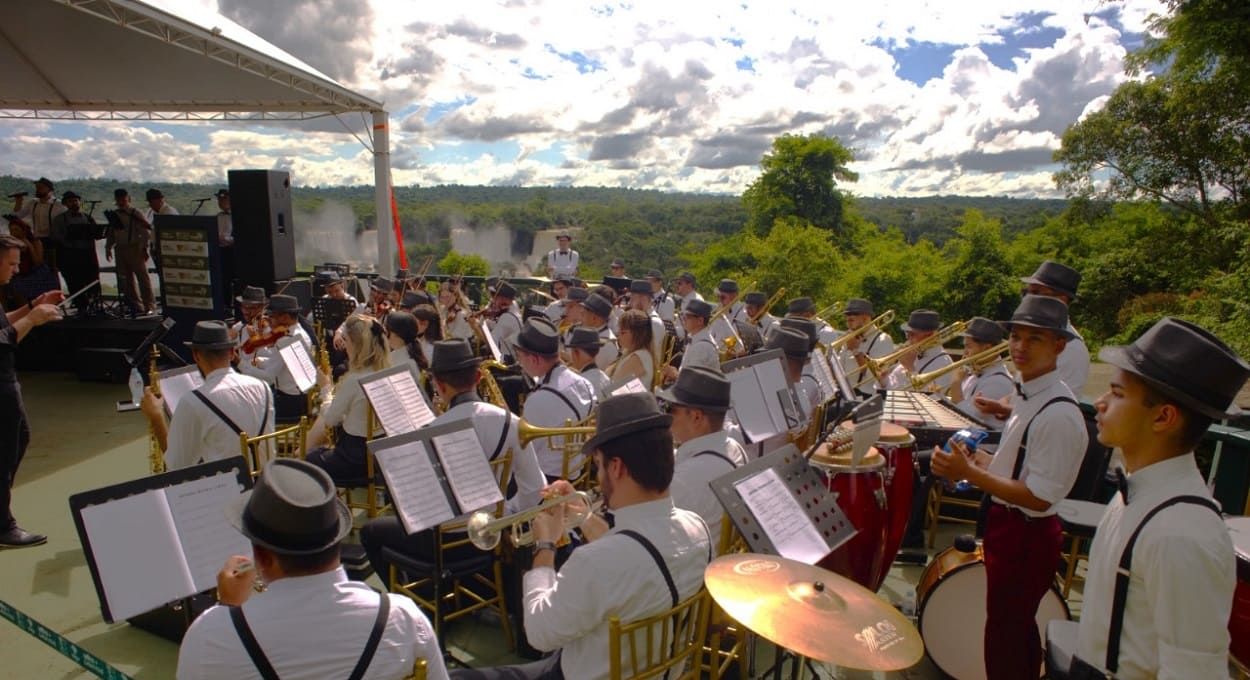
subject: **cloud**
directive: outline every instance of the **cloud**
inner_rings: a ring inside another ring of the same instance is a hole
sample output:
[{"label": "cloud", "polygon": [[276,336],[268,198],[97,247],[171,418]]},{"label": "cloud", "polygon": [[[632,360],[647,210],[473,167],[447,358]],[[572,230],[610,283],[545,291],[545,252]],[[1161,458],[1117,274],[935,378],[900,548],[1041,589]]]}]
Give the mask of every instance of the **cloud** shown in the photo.
[{"label": "cloud", "polygon": [[368,0],[286,0],[282,2],[256,2],[252,0],[217,0],[220,12],[268,41],[294,55],[333,78],[354,81],[358,68],[373,56],[369,40],[374,9]]},{"label": "cloud", "polygon": [[645,133],[631,133],[598,137],[593,140],[589,156],[590,161],[627,159],[637,155],[645,149],[649,140],[649,135]]}]

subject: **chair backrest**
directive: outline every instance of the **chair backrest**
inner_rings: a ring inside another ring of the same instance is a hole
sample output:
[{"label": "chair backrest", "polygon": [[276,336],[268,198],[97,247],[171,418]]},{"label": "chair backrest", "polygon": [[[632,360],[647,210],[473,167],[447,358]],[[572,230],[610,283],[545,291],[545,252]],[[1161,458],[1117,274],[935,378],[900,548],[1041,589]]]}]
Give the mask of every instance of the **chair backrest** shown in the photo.
[{"label": "chair backrest", "polygon": [[1088,439],[1088,443],[1077,478],[1067,496],[1068,499],[1096,502],[1105,502],[1106,498],[1100,498],[1099,493],[1110,462],[1112,450],[1099,442],[1096,422],[1092,412],[1083,412]]},{"label": "chair backrest", "polygon": [[717,550],[717,556],[735,553],[747,552],[747,545],[745,539],[739,531],[728,514],[722,514]]},{"label": "chair backrest", "polygon": [[698,679],[702,669],[703,642],[706,637],[712,599],[705,588],[700,588],[699,592],[672,608],[653,616],[623,625],[617,616],[612,616],[609,621],[609,677],[613,680],[642,680],[648,678],[665,677],[678,680]]},{"label": "chair backrest", "polygon": [[303,458],[307,434],[309,427],[307,417],[302,417],[298,423],[271,433],[250,438],[245,432],[240,434],[241,453],[248,462],[251,474],[254,478],[259,475],[265,464],[278,457]]}]

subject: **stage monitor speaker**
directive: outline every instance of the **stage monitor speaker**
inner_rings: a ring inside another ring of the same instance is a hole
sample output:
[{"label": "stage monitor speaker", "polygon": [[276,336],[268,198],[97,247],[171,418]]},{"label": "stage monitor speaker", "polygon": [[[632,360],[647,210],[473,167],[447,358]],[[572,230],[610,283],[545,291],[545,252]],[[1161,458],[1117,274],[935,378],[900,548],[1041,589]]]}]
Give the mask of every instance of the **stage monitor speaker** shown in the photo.
[{"label": "stage monitor speaker", "polygon": [[296,272],[294,232],[289,174],[285,171],[265,170],[229,170],[228,175],[231,204],[231,213],[235,245],[236,277],[243,284],[263,287],[272,295],[277,281],[292,278]]}]

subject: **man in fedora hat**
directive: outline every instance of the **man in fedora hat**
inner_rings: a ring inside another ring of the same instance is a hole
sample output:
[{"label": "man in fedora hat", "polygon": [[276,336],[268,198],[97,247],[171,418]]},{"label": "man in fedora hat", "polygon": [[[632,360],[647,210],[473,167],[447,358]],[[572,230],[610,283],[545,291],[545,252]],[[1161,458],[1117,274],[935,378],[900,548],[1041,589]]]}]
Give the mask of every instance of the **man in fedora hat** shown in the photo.
[{"label": "man in fedora hat", "polygon": [[748,320],[759,317],[755,324],[759,330],[760,337],[765,338],[779,319],[763,308],[768,302],[768,297],[765,293],[758,291],[751,291],[742,296],[745,307],[745,313]]},{"label": "man in fedora hat", "polygon": [[[98,228],[94,218],[82,211],[82,201],[80,195],[68,190],[61,196],[65,211],[52,217],[51,237],[58,251],[58,267],[71,294],[76,293],[100,278],[98,258],[96,251],[96,239]],[[87,310],[99,294],[97,287],[73,299],[76,309],[81,313]]]},{"label": "man in fedora hat", "polygon": [[131,198],[126,189],[119,188],[114,191],[115,210],[105,211],[110,227],[105,238],[105,255],[107,261],[113,261],[116,256],[116,273],[122,293],[130,306],[133,314],[155,312],[155,301],[151,281],[147,266],[149,255],[148,247],[153,235],[151,222],[131,204]]},{"label": "man in fedora hat", "polygon": [[[349,510],[337,496],[334,483],[324,471],[302,460],[279,459],[267,464],[252,490],[244,493],[225,510],[232,525],[252,543],[252,556],[230,556],[218,576],[219,606],[208,609],[192,623],[181,643],[176,677],[180,680],[275,678],[312,680],[322,678],[371,678],[397,680],[409,677],[418,659],[425,659],[428,679],[447,679],[442,653],[432,625],[410,598],[395,594],[379,594],[363,583],[349,580],[340,563],[340,543],[353,527]],[[265,583],[265,592],[254,594],[255,583]]]},{"label": "man in fedora hat", "polygon": [[520,331],[523,323],[520,310],[515,300],[517,296],[517,289],[506,281],[500,281],[492,294],[490,309],[487,314],[487,328],[504,357],[512,357],[511,347],[515,338]]},{"label": "man in fedora hat", "polygon": [[602,395],[610,383],[610,379],[597,364],[595,360],[605,342],[595,330],[578,326],[571,329],[564,344],[569,356],[567,363],[569,367],[591,383],[597,395]]},{"label": "man in fedora hat", "polygon": [[[682,273],[672,281],[675,295],[675,309],[678,314],[684,311],[689,303],[694,300],[704,301],[704,299],[697,289],[697,280],[693,273],[688,271]],[[687,335],[679,318],[675,323],[679,339],[684,339]]]},{"label": "man in fedora hat", "polygon": [[668,327],[676,328],[678,324],[676,317],[676,302],[673,296],[664,287],[664,277],[662,272],[656,268],[647,272],[644,278],[651,286],[652,307]]},{"label": "man in fedora hat", "polygon": [[987,610],[984,647],[987,677],[991,680],[1033,677],[1040,674],[1042,657],[1041,641],[1035,618],[1039,602],[1051,586],[1062,543],[1062,530],[1054,508],[1069,492],[1079,472],[1088,441],[1083,415],[1072,393],[1056,371],[1056,361],[1069,337],[1067,306],[1056,298],[1026,295],[1009,320],[1000,322],[1008,333],[1011,355],[1022,382],[1017,387],[1020,397],[1004,429],[997,451],[986,468],[971,461],[972,451],[952,440],[950,453],[935,447],[932,453],[932,473],[949,480],[966,479],[991,497],[985,520],[983,548],[987,582]]},{"label": "man in fedora hat", "polygon": [[41,177],[34,182],[35,201],[21,201],[20,206],[15,205],[14,212],[19,221],[38,239],[43,248],[44,260],[54,271],[58,271],[57,244],[52,233],[53,218],[65,212],[67,208],[56,200],[53,183],[47,177]]},{"label": "man in fedora hat", "polygon": [[580,254],[575,250],[571,249],[571,235],[566,231],[561,231],[556,235],[557,248],[548,252],[546,258],[546,271],[548,277],[554,279],[558,277],[577,277],[579,272]]},{"label": "man in fedora hat", "polygon": [[[544,427],[563,427],[569,419],[577,424],[587,418],[596,406],[596,391],[590,381],[561,363],[559,359],[559,340],[556,327],[546,318],[536,317],[528,320],[513,342],[513,354],[525,375],[537,382],[538,386],[527,397],[522,408],[522,416],[529,424]],[[551,482],[562,477],[564,454],[562,450],[564,436],[536,439],[534,445],[541,468]],[[568,465],[575,468],[581,457],[575,457]]]},{"label": "man in fedora hat", "polygon": [[792,300],[788,303],[786,316],[805,319],[816,325],[816,341],[827,347],[835,339],[841,335],[840,331],[834,328],[822,319],[818,318],[816,305],[812,298],[804,296]]},{"label": "man in fedora hat", "polygon": [[[919,352],[909,351],[902,354],[897,364],[886,376],[885,385],[887,389],[902,390],[912,390],[911,376],[938,370],[951,364],[952,360],[941,345],[933,344]],[[906,336],[905,346],[917,346],[933,337],[942,327],[940,316],[935,310],[914,310],[901,326]],[[952,382],[953,376],[950,372],[925,385],[921,386],[921,390],[944,392]]]},{"label": "man in fedora hat", "polygon": [[[263,312],[268,299],[264,289],[256,286],[247,286],[240,294],[234,297],[239,309],[239,319],[231,328],[232,335],[241,347],[251,337],[260,333],[263,319]],[[241,355],[240,359],[250,361],[252,357],[250,353],[245,356]]]},{"label": "man in fedora hat", "polygon": [[[1078,271],[1064,264],[1048,260],[1041,263],[1031,276],[1021,278],[1023,295],[1039,295],[1056,298],[1070,306],[1077,296],[1077,291],[1082,277]],[[1069,322],[1067,331],[1072,335],[1058,361],[1058,370],[1060,377],[1078,397],[1082,394],[1088,375],[1090,364],[1089,351],[1075,327]]]},{"label": "man in fedora hat", "polygon": [[596,332],[602,342],[600,349],[595,357],[595,364],[602,371],[606,370],[619,357],[619,349],[616,336],[610,328],[608,323],[613,309],[611,301],[607,298],[597,293],[591,293],[582,304],[582,326]]},{"label": "man in fedora hat", "polygon": [[[700,366],[719,370],[720,366],[719,348],[711,333],[708,322],[712,314],[712,305],[700,299],[687,301],[680,314],[681,324],[687,338],[681,361],[681,367]],[[670,366],[665,369],[666,381],[675,380],[678,372]]]},{"label": "man in fedora hat", "polygon": [[718,308],[728,308],[724,315],[725,319],[731,323],[744,320],[744,304],[739,300],[740,288],[736,280],[725,278],[718,283],[715,293],[719,304]]},{"label": "man in fedora hat", "polygon": [[149,207],[145,213],[145,217],[150,224],[155,224],[155,217],[158,215],[178,215],[179,213],[173,206],[167,203],[163,194],[159,189],[153,188],[149,188],[146,192],[145,197]]},{"label": "man in fedora hat", "polygon": [[1099,442],[1122,451],[1128,479],[1109,503],[1096,532],[1090,554],[1078,640],[1079,648],[1071,677],[1164,678],[1227,678],[1228,626],[1236,581],[1235,559],[1229,533],[1196,462],[1193,451],[1212,422],[1242,414],[1234,400],[1250,374],[1250,366],[1213,334],[1188,322],[1166,317],[1127,347],[1103,347],[1098,358],[1115,367],[1108,390],[1096,402]]},{"label": "man in fedora hat", "polygon": [[[300,388],[275,343],[257,350],[251,361],[240,362],[240,371],[273,386],[275,390],[275,411],[278,423],[296,422],[307,413],[308,405],[307,393]],[[298,299],[291,295],[275,294],[269,298],[267,305],[270,333],[279,333],[286,337],[295,337],[314,366],[316,362],[313,339],[300,323],[299,317],[302,309]]]},{"label": "man in fedora hat", "polygon": [[[841,349],[841,355],[844,369],[851,384],[864,383],[855,389],[860,395],[870,395],[875,393],[879,385],[877,381],[866,368],[867,359],[883,357],[895,351],[894,341],[884,328],[873,328],[865,331],[847,340]],[[843,311],[848,333],[862,329],[869,325],[875,317],[873,305],[867,299],[853,298],[848,300]]]},{"label": "man in fedora hat", "polygon": [[562,342],[566,340],[572,329],[583,324],[583,305],[591,293],[585,288],[577,287],[568,288],[564,301],[564,310],[562,320],[555,323],[563,329]]},{"label": "man in fedora hat", "polygon": [[678,507],[698,513],[707,524],[713,541],[719,542],[724,509],[709,486],[710,482],[747,462],[745,450],[724,428],[727,412],[731,405],[729,381],[719,369],[695,367],[679,373],[677,381],[669,388],[656,393],[663,409],[672,416],[671,429],[674,441],[678,444],[675,454],[675,469],[670,491],[674,504]]},{"label": "man in fedora hat", "polygon": [[367,304],[368,313],[373,316],[378,317],[391,307],[390,296],[394,286],[392,279],[382,276],[377,276],[370,282],[369,293],[369,300]]},{"label": "man in fedora hat", "polygon": [[141,406],[164,454],[166,467],[171,470],[239,455],[239,439],[241,432],[253,436],[273,432],[274,412],[270,388],[258,379],[235,372],[231,366],[235,343],[223,321],[200,321],[195,327],[191,341],[187,342],[196,365],[204,378],[203,385],[179,399],[168,425],[165,419],[166,410],[163,398],[155,395],[150,386],[145,390]]},{"label": "man in fedora hat", "polygon": [[[975,405],[975,397],[996,402],[1010,399],[1015,393],[1013,379],[1003,362],[999,361],[979,370],[974,366],[965,366],[957,370],[953,376],[948,394],[952,402],[963,412],[983,421],[994,429],[1001,430],[1005,424],[1005,419],[998,418],[996,414],[982,410]],[[964,358],[989,350],[1002,343],[1004,336],[1002,327],[989,319],[977,316],[971,319],[963,336]]]},{"label": "man in fedora hat", "polygon": [[[565,533],[563,505],[541,514],[532,524],[535,541],[531,569],[523,576],[524,626],[529,642],[537,649],[556,652],[538,662],[514,667],[453,671],[453,678],[468,680],[563,678],[583,680],[605,680],[609,672],[609,619],[615,617],[625,624],[658,614],[699,593],[713,547],[706,525],[697,514],[676,507],[668,490],[675,470],[670,416],[661,412],[653,395],[635,392],[605,400],[594,436],[584,445],[585,454],[594,456],[606,507],[614,513],[615,523],[611,530],[602,517],[591,516],[581,527],[587,543],[579,547],[557,572],[555,568],[555,541]],[[568,494],[573,488],[562,480],[549,487],[553,493]]]},{"label": "man in fedora hat", "polygon": [[[482,376],[481,361],[465,339],[434,342],[429,370],[438,397],[448,408],[429,424],[433,426],[461,420],[470,420],[480,445],[489,462],[503,455],[511,455],[510,478],[503,481],[503,489],[514,488],[505,505],[507,513],[512,513],[532,507],[541,500],[539,494],[547,483],[540,467],[532,444],[522,447],[517,438],[519,419],[506,410],[484,401],[479,397],[477,388]],[[361,531],[361,541],[377,574],[385,584],[389,579],[390,563],[384,559],[383,549],[388,548],[434,565],[437,554],[436,529],[408,535],[398,518],[392,515],[370,521]],[[466,545],[455,555],[444,550],[443,559],[450,560],[477,555],[481,552],[471,545]]]},{"label": "man in fedora hat", "polygon": [[624,259],[619,257],[612,260],[609,266],[610,276],[617,278],[628,278],[626,271],[626,267]]}]

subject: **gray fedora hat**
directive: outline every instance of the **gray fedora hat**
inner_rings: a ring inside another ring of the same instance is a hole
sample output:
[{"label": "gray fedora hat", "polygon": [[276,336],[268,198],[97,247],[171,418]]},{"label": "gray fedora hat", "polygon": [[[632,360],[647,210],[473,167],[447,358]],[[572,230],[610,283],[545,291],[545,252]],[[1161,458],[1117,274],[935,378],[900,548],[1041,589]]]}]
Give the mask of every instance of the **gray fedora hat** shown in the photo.
[{"label": "gray fedora hat", "polygon": [[234,347],[236,343],[230,336],[228,327],[224,321],[214,320],[198,321],[193,330],[192,340],[183,343],[192,349],[211,350],[228,349]]},{"label": "gray fedora hat", "polygon": [[941,328],[941,321],[939,313],[935,311],[922,309],[912,311],[907,321],[901,324],[902,330],[906,332],[920,332],[935,331]]},{"label": "gray fedora hat", "polygon": [[515,299],[517,295],[517,291],[516,288],[506,281],[500,281],[497,287],[494,291],[494,295],[509,299]]},{"label": "gray fedora hat", "polygon": [[582,450],[588,455],[605,443],[633,433],[653,429],[668,429],[671,425],[672,417],[661,412],[654,396],[648,392],[625,394],[611,397],[603,402],[600,407],[594,436],[585,443]]},{"label": "gray fedora hat", "polygon": [[565,344],[566,348],[574,349],[578,348],[587,349],[594,347],[601,347],[605,342],[596,330],[581,326],[572,327],[568,340]]},{"label": "gray fedora hat", "polygon": [[810,353],[809,338],[801,332],[792,328],[778,327],[770,333],[765,345],[765,349],[781,349],[788,359],[807,359]]},{"label": "gray fedora hat", "polygon": [[559,354],[559,335],[556,326],[544,316],[536,316],[527,319],[522,329],[513,342],[513,347],[532,354],[545,357],[553,357]]},{"label": "gray fedora hat", "polygon": [[695,299],[687,303],[681,313],[701,317],[705,320],[709,319],[712,313],[712,305],[706,301]]},{"label": "gray fedora hat", "polygon": [[639,293],[647,295],[651,294],[652,290],[652,287],[650,282],[644,279],[636,279],[630,281],[629,290],[632,293]]},{"label": "gray fedora hat", "polygon": [[866,299],[856,298],[850,298],[847,302],[843,312],[844,315],[864,315],[873,316],[874,309],[872,303]]},{"label": "gray fedora hat", "polygon": [[352,520],[349,509],[337,496],[334,482],[324,470],[303,460],[280,458],[265,465],[252,490],[245,492],[227,506],[226,512],[229,522],[253,543],[279,554],[294,555],[316,554],[335,546],[352,530]]},{"label": "gray fedora hat", "polygon": [[736,280],[726,278],[721,280],[718,284],[717,289],[718,291],[728,293],[735,293],[739,292],[739,285]]},{"label": "gray fedora hat", "polygon": [[1243,411],[1235,405],[1235,398],[1250,375],[1250,366],[1221,340],[1201,327],[1182,320],[1166,317],[1155,324],[1129,346],[1106,346],[1098,353],[1101,360],[1137,375],[1154,388],[1203,415],[1217,420],[1242,415]]},{"label": "gray fedora hat", "polygon": [[797,314],[814,313],[816,310],[813,299],[805,296],[792,299],[788,302],[787,309],[787,313],[792,314]]},{"label": "gray fedora hat", "polygon": [[697,280],[693,273],[687,271],[680,274],[676,279],[679,280],[684,281],[692,285],[697,285]]},{"label": "gray fedora hat", "polygon": [[778,321],[778,328],[787,328],[798,332],[804,335],[807,339],[809,352],[814,349],[818,341],[818,328],[814,321],[803,317],[795,316],[787,316]]},{"label": "gray fedora hat", "polygon": [[454,339],[434,342],[429,369],[432,373],[446,373],[468,368],[480,366],[482,359],[475,355],[469,342],[464,339]]},{"label": "gray fedora hat", "polygon": [[388,294],[394,290],[394,282],[389,278],[382,276],[377,276],[371,283],[371,289],[374,291]]},{"label": "gray fedora hat", "polygon": [[725,412],[731,407],[731,384],[720,370],[701,366],[688,366],[679,371],[676,382],[669,388],[658,392],[656,397],[675,404],[717,412]]},{"label": "gray fedora hat", "polygon": [[246,286],[240,295],[235,297],[236,302],[243,304],[265,304],[267,300],[265,289],[257,286]]},{"label": "gray fedora hat", "polygon": [[606,320],[611,316],[612,303],[601,295],[591,293],[583,303],[583,308]]},{"label": "gray fedora hat", "polygon": [[298,314],[301,310],[301,306],[298,299],[294,296],[282,294],[275,294],[269,298],[267,309],[271,312],[294,314]]},{"label": "gray fedora hat", "polygon": [[1004,332],[1001,326],[988,318],[977,316],[969,320],[967,328],[963,336],[972,338],[977,341],[989,344],[998,344],[1002,342],[1004,338]]},{"label": "gray fedora hat", "polygon": [[578,303],[582,303],[591,295],[587,289],[578,287],[571,287],[566,294],[566,302]]},{"label": "gray fedora hat", "polygon": [[1075,299],[1082,276],[1078,271],[1066,265],[1048,260],[1041,263],[1035,272],[1031,276],[1020,278],[1021,282],[1028,284],[1042,285],[1051,288],[1067,295]]},{"label": "gray fedora hat", "polygon": [[742,299],[745,304],[760,307],[767,303],[768,298],[763,292],[753,291],[745,294]]},{"label": "gray fedora hat", "polygon": [[1059,299],[1038,295],[1025,295],[1020,304],[1013,313],[1011,320],[1002,321],[998,323],[1009,333],[1013,325],[1029,326],[1053,331],[1066,339],[1071,339],[1077,336],[1068,329],[1068,309],[1066,304]]}]

